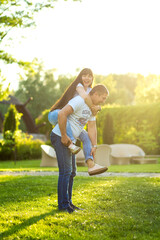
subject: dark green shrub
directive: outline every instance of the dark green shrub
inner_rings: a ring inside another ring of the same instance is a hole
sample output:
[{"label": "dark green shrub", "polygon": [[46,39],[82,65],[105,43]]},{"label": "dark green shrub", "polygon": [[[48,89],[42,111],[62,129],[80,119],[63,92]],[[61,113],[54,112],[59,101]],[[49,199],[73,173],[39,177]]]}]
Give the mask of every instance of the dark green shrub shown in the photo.
[{"label": "dark green shrub", "polygon": [[5,139],[6,137],[5,133],[8,131],[11,131],[9,132],[13,133],[18,130],[18,127],[20,123],[20,119],[22,115],[23,114],[18,113],[18,112],[15,107],[15,106],[11,104],[9,108],[8,107],[8,111],[5,115],[5,117],[3,125],[3,135]]},{"label": "dark green shrub", "polygon": [[42,146],[40,145],[45,143],[43,142],[42,141],[37,139],[38,140],[28,140],[22,141],[17,143],[16,147],[17,151],[17,160],[21,160],[34,159],[40,159],[41,157],[41,153],[42,151],[40,146]]},{"label": "dark green shrub", "polygon": [[0,160],[9,160],[13,159],[13,140],[1,140],[0,143]]},{"label": "dark green shrub", "polygon": [[104,123],[103,136],[103,143],[106,144],[113,144],[114,140],[114,136],[113,123],[113,119],[111,115],[107,113],[106,116]]},{"label": "dark green shrub", "polygon": [[34,140],[31,138],[33,138],[32,136],[25,133],[23,133],[20,131],[16,131],[15,135],[16,143],[16,148],[17,160],[28,159],[34,159],[41,158],[41,148],[40,146],[45,143],[44,142],[38,139]]},{"label": "dark green shrub", "polygon": [[1,140],[0,149],[0,159],[2,160],[7,159],[9,160],[14,159],[15,161],[15,140],[14,133],[12,133],[12,132],[8,130],[8,131],[5,132],[5,139],[3,140]]},{"label": "dark green shrub", "polygon": [[20,119],[22,115],[22,114],[17,111],[14,105],[11,104],[8,109],[7,114],[6,112],[3,126],[3,135],[4,141],[2,141],[2,146],[0,156],[1,154],[1,159],[9,159],[7,160],[14,159],[16,162],[16,145],[15,140],[16,142],[15,136],[15,132],[18,131],[18,127],[20,123]]}]

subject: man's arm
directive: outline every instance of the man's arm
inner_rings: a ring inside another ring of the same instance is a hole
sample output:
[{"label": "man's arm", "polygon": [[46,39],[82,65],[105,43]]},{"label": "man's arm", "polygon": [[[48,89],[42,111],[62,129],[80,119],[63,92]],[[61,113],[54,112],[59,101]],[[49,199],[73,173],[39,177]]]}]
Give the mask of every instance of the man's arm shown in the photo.
[{"label": "man's arm", "polygon": [[95,156],[96,151],[97,139],[97,132],[96,121],[89,121],[88,124],[88,134],[90,138],[92,146],[91,155],[93,155],[94,158]]},{"label": "man's arm", "polygon": [[73,108],[69,105],[68,104],[60,110],[58,114],[58,122],[61,133],[61,141],[64,145],[69,146],[70,142],[71,144],[71,139],[67,136],[66,129],[67,118],[72,112],[73,114]]}]

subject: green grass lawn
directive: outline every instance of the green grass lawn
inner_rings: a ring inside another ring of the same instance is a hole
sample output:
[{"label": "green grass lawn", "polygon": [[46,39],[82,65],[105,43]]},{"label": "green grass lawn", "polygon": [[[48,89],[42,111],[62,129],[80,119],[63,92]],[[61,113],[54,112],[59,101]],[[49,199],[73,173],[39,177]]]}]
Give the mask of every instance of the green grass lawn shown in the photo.
[{"label": "green grass lawn", "polygon": [[[17,161],[15,165],[13,161],[0,161],[0,171],[41,171],[58,171],[58,168],[48,167],[40,167],[40,164],[41,160],[25,160],[23,161]],[[108,171],[111,172],[155,172],[160,173],[160,158],[158,161],[158,164],[147,164],[123,165],[114,165],[110,166]],[[87,171],[87,167],[78,167],[78,171]]]},{"label": "green grass lawn", "polygon": [[27,239],[54,240],[70,239],[79,240],[131,240],[135,239],[142,240],[160,240],[160,178],[138,178],[116,177],[76,177],[73,192],[73,203],[85,209],[83,211],[79,211],[72,214],[57,211],[57,176],[16,176],[0,176],[0,239],[9,240]]}]

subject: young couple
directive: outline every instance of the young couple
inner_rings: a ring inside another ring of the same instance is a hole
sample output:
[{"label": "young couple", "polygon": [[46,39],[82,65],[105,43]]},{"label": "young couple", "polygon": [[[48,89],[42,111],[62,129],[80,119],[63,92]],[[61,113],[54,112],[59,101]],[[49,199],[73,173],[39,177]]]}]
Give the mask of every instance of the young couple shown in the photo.
[{"label": "young couple", "polygon": [[[94,159],[96,151],[97,141],[97,137],[96,120],[95,116],[97,112],[101,109],[99,105],[104,103],[109,94],[108,90],[105,86],[100,84],[92,88],[93,78],[93,74],[91,70],[85,67],[80,73],[76,79],[71,84],[67,89],[60,99],[53,105],[49,113],[48,118],[51,124],[55,125],[51,133],[51,143],[55,149],[58,163],[59,170],[58,187],[58,206],[59,210],[65,210],[70,213],[79,208],[72,204],[72,195],[73,179],[76,174],[75,154],[81,149],[75,145],[76,140],[79,139],[83,142],[83,149],[85,157],[89,175],[93,175],[102,173],[107,170],[107,168],[94,163]],[[88,122],[88,133],[83,129]]]}]

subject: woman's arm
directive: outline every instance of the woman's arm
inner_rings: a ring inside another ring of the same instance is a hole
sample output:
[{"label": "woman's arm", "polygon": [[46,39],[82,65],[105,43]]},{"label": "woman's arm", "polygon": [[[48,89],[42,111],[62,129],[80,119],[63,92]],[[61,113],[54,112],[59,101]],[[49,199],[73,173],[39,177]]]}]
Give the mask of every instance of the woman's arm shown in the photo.
[{"label": "woman's arm", "polygon": [[85,87],[79,86],[77,86],[76,90],[80,96],[84,99],[85,103],[88,105],[91,110],[93,115],[96,115],[98,111],[102,110],[101,109],[100,106],[97,106],[93,104],[91,99],[89,95],[90,94],[87,94],[84,88]]}]

